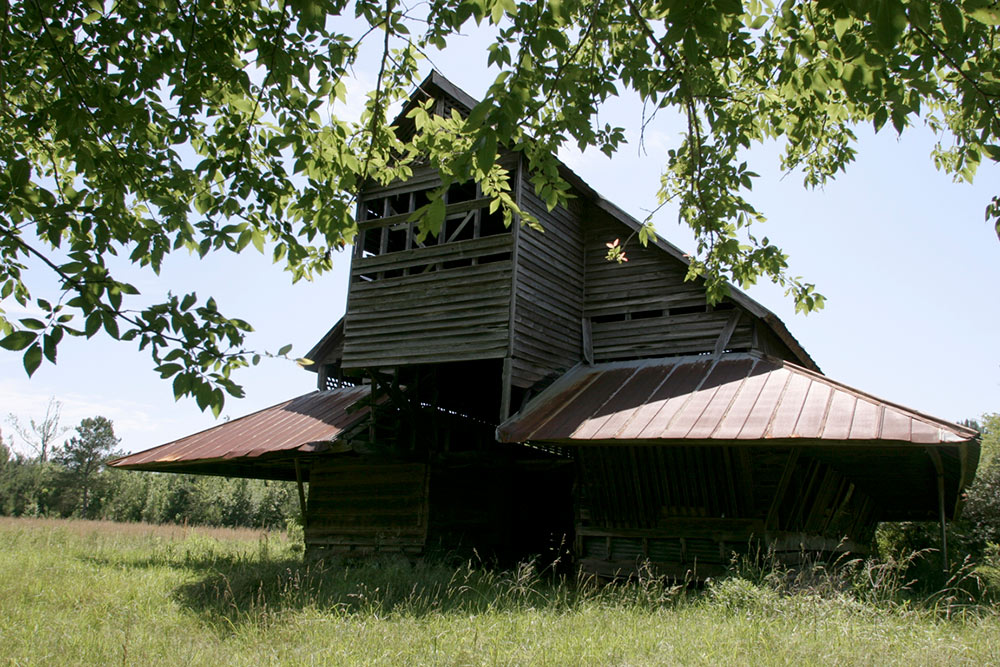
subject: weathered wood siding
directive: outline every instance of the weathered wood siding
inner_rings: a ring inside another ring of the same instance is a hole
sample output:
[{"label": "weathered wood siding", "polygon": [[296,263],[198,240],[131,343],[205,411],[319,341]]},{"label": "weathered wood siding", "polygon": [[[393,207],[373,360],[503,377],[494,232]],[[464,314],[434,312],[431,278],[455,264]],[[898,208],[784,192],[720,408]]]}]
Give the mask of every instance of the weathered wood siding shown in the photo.
[{"label": "weathered wood siding", "polygon": [[[771,448],[738,446],[615,446],[581,447],[577,453],[578,494],[577,507],[577,554],[584,569],[604,575],[632,571],[640,561],[648,560],[677,576],[696,566],[699,577],[724,570],[733,553],[744,553],[758,539],[779,551],[796,552],[804,549],[831,552],[845,547],[858,549],[870,540],[877,510],[870,497],[831,466],[792,447]],[[840,544],[845,535],[851,541]]]},{"label": "weathered wood siding", "polygon": [[558,207],[550,211],[536,195],[531,183],[524,183],[521,192],[521,206],[541,222],[544,232],[525,227],[519,228],[516,255],[511,380],[513,386],[524,388],[571,367],[582,359],[581,323],[583,312],[583,234],[578,205],[574,200],[569,208]]},{"label": "weathered wood siding", "polygon": [[[590,322],[594,362],[732,350],[754,349],[754,316],[729,300],[710,308],[707,304],[704,289],[700,281],[685,281],[687,266],[654,245],[643,247],[635,236],[628,240],[631,230],[602,211],[593,209],[586,215],[585,234],[585,316]],[[616,240],[625,245],[626,262],[618,263],[607,260],[608,244]]]},{"label": "weathered wood siding", "polygon": [[335,554],[352,555],[367,555],[377,552],[391,552],[415,555],[422,553],[426,539],[428,522],[428,466],[417,463],[401,463],[357,464],[340,463],[312,467],[310,478],[304,543],[311,555]]},{"label": "weathered wood siding", "polygon": [[433,171],[423,170],[406,184],[367,191],[362,200],[359,238],[352,264],[341,366],[346,369],[392,367],[499,358],[505,357],[509,348],[509,323],[511,298],[513,235],[488,212],[489,200],[478,195],[475,186],[455,186],[456,198],[449,189],[446,223],[440,235],[420,240],[407,212],[422,206],[429,190],[440,185]]}]

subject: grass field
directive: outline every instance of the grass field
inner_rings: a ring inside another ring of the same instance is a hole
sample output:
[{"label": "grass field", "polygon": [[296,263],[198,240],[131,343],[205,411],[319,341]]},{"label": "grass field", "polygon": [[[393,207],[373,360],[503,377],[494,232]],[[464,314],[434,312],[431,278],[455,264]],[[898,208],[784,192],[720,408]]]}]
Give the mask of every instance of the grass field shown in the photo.
[{"label": "grass field", "polygon": [[815,573],[791,582],[791,576],[737,577],[712,582],[698,590],[673,587],[650,577],[625,585],[599,587],[588,582],[556,582],[526,567],[510,572],[494,572],[475,566],[446,567],[386,561],[353,567],[306,568],[299,552],[281,533],[50,520],[0,519],[0,663],[15,664],[352,665],[356,664],[443,665],[898,664],[1000,664],[1000,610],[948,592],[928,597],[906,597],[892,571],[858,566],[846,574]]}]

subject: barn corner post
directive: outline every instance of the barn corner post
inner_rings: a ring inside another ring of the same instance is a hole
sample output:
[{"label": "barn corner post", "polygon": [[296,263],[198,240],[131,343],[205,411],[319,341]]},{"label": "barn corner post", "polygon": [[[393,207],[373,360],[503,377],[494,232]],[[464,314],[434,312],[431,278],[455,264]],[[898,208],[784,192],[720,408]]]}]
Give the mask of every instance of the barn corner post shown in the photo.
[{"label": "barn corner post", "polygon": [[941,565],[942,571],[946,576],[949,571],[949,564],[947,538],[947,523],[945,503],[945,478],[942,460],[939,452],[932,447],[928,447],[927,451],[930,458],[933,463],[936,475],[937,484],[938,510],[940,528],[941,546]]},{"label": "barn corner post", "polygon": [[307,504],[300,460],[297,456],[294,460],[294,466],[299,502],[301,518],[301,523],[304,531],[307,527]]}]

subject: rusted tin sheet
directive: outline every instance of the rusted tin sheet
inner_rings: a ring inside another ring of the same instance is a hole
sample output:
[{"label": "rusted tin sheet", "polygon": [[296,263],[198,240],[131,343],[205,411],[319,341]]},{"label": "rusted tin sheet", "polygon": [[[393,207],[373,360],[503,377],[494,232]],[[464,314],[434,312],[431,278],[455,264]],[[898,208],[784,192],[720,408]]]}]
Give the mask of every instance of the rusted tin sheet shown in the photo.
[{"label": "rusted tin sheet", "polygon": [[505,442],[546,441],[573,444],[634,440],[655,441],[765,440],[886,441],[929,445],[968,442],[978,434],[973,430],[879,399],[789,362],[752,353],[629,361],[575,367],[498,428],[498,438]]},{"label": "rusted tin sheet", "polygon": [[114,460],[109,465],[124,468],[212,460],[251,459],[277,452],[316,452],[324,449],[343,432],[361,421],[368,413],[367,407],[352,411],[348,410],[369,395],[369,386],[357,386],[312,393],[302,396],[163,445]]}]

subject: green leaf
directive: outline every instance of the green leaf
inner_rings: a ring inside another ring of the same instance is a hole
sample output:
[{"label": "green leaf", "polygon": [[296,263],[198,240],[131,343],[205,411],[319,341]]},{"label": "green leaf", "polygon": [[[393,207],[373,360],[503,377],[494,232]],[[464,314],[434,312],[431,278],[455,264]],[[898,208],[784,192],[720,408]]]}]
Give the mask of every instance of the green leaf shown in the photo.
[{"label": "green leaf", "polygon": [[492,106],[492,105],[485,101],[484,101],[477,104],[471,111],[466,120],[466,125],[471,129],[477,129],[482,125]]},{"label": "green leaf", "polygon": [[970,17],[979,22],[989,26],[1000,26],[1000,7],[995,2],[994,5],[973,10],[968,13]]},{"label": "green leaf", "polygon": [[0,340],[0,347],[13,351],[18,351],[28,347],[37,338],[38,334],[28,331],[17,331]]},{"label": "green leaf", "polygon": [[497,147],[498,146],[496,133],[491,132],[485,135],[482,143],[476,153],[476,160],[478,168],[483,172],[488,172],[496,157]]},{"label": "green leaf", "polygon": [[956,5],[948,1],[946,1],[941,4],[940,10],[942,23],[946,34],[950,42],[955,42],[960,41],[964,33],[965,22],[962,12]]},{"label": "green leaf", "polygon": [[834,31],[838,40],[841,39],[846,32],[848,28],[854,24],[854,17],[847,17],[837,18],[834,22]]},{"label": "green leaf", "polygon": [[87,318],[85,322],[84,331],[87,338],[91,338],[101,328],[102,320],[101,311],[93,311]]},{"label": "green leaf", "polygon": [[109,335],[116,340],[120,338],[119,328],[114,314],[105,311],[102,316],[104,328]]},{"label": "green leaf", "polygon": [[15,160],[11,168],[11,178],[13,189],[20,189],[27,185],[30,180],[31,174],[31,166],[27,159]]},{"label": "green leaf", "polygon": [[45,329],[45,324],[42,322],[34,318],[20,318],[20,323],[29,329],[34,330],[41,330]]},{"label": "green leaf", "polygon": [[[43,338],[43,351],[45,358],[49,360],[52,364],[56,363],[58,338],[51,334],[46,334]],[[59,332],[61,335],[62,329],[54,329],[52,333]]]},{"label": "green leaf", "polygon": [[905,10],[900,0],[879,0],[876,8],[874,20],[877,35],[882,46],[891,50],[896,44],[908,22],[906,17]]},{"label": "green leaf", "polygon": [[36,343],[27,349],[23,357],[23,365],[29,377],[31,377],[41,364],[42,358],[42,348]]},{"label": "green leaf", "polygon": [[276,356],[285,356],[290,352],[292,348],[292,344],[286,344],[279,349]]},{"label": "green leaf", "polygon": [[911,23],[915,26],[928,32],[931,27],[931,14],[929,5],[927,0],[911,0],[908,6],[908,15]]},{"label": "green leaf", "polygon": [[190,375],[183,373],[176,376],[172,384],[172,387],[175,399],[178,400],[188,392],[190,385]]},{"label": "green leaf", "polygon": [[183,365],[172,363],[167,363],[156,367],[155,370],[160,373],[161,378],[164,379],[168,378],[183,370]]}]

